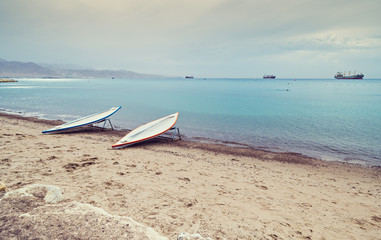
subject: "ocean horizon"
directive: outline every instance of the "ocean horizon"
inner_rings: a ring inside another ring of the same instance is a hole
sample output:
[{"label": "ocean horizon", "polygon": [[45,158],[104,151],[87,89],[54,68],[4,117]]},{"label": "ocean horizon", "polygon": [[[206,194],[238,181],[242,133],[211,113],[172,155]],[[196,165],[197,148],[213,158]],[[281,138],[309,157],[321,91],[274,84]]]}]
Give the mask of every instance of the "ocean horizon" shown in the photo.
[{"label": "ocean horizon", "polygon": [[180,113],[176,126],[180,128],[181,134],[191,141],[206,141],[239,146],[250,146],[270,151],[287,152],[295,152],[328,161],[336,161],[373,166],[381,166],[381,79],[346,80],[326,79],[306,79],[216,78],[201,78],[187,79],[183,78],[153,79],[74,79],[19,78],[17,83],[0,83],[0,111],[47,119],[68,121],[118,106],[123,108],[110,118],[114,126],[120,129],[133,129],[143,124],[176,112]]}]

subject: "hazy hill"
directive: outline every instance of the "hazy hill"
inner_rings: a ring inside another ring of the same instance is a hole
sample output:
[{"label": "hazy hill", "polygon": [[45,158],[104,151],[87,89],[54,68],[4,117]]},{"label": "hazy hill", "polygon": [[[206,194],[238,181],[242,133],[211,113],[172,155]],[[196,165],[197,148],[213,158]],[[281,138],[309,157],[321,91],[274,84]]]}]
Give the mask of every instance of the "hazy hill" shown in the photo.
[{"label": "hazy hill", "polygon": [[62,67],[57,67],[57,65],[51,65],[45,64],[42,66],[32,62],[24,63],[26,62],[12,61],[8,61],[0,58],[0,77],[11,77],[15,78],[20,77],[29,77],[62,78],[126,78],[163,78],[164,76],[152,74],[147,74],[137,73],[132,71],[120,70],[107,70],[85,69],[81,69],[77,67],[73,67],[73,69]]},{"label": "hazy hill", "polygon": [[0,63],[0,77],[39,77],[54,76],[56,75],[55,71],[48,69],[31,62],[26,63],[22,62],[12,61],[7,61],[1,58]]}]

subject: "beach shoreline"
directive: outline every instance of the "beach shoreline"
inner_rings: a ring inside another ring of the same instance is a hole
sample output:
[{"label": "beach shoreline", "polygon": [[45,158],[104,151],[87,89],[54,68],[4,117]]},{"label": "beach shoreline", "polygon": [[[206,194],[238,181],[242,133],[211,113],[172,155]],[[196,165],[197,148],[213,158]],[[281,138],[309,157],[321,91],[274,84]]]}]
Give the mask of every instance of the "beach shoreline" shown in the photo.
[{"label": "beach shoreline", "polygon": [[[183,147],[188,147],[197,148],[208,151],[231,154],[257,158],[261,160],[272,160],[292,163],[315,164],[328,162],[329,163],[333,163],[355,165],[367,167],[381,167],[376,165],[367,164],[363,163],[347,162],[343,160],[325,160],[297,152],[277,150],[266,147],[258,147],[238,142],[226,141],[211,138],[197,137],[188,137],[182,133],[181,136],[183,141],[174,143]],[[14,112],[0,109],[0,116],[9,116],[18,119],[25,119],[32,122],[46,124],[52,127],[66,123],[65,121],[57,119],[48,119],[37,116],[29,116],[25,115],[21,112]],[[133,129],[121,128],[117,126],[113,126],[114,130],[110,132],[103,132],[111,136],[115,136],[118,141],[121,138]],[[102,131],[99,125],[96,124],[84,129],[84,132],[98,132]],[[65,134],[76,134],[81,133],[83,129],[80,129],[72,132],[64,133]],[[156,141],[159,139],[155,139],[151,141]],[[177,134],[176,137],[178,139]]]},{"label": "beach shoreline", "polygon": [[1,132],[0,138],[2,155],[0,160],[1,174],[0,181],[5,183],[9,191],[33,184],[50,184],[59,186],[63,191],[65,201],[75,201],[99,207],[111,214],[130,217],[139,222],[152,228],[163,236],[174,239],[182,232],[197,233],[213,239],[378,239],[381,228],[381,168],[318,160],[296,153],[278,153],[246,147],[231,147],[224,145],[189,141],[160,139],[150,141],[119,150],[113,150],[110,146],[126,134],[128,130],[109,130],[101,131],[96,128],[74,133],[43,135],[42,131],[62,123],[62,121],[54,121],[3,113],[0,113]]}]

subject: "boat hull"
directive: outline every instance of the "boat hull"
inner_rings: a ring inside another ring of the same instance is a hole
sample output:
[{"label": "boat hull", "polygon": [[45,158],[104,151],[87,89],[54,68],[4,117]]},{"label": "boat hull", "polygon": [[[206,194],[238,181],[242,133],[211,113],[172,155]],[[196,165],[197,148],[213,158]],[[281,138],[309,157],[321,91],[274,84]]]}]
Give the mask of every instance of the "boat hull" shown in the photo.
[{"label": "boat hull", "polygon": [[348,76],[350,77],[334,77],[337,79],[363,79],[363,76],[352,76],[354,77]]},{"label": "boat hull", "polygon": [[111,147],[115,149],[126,147],[138,143],[154,138],[166,132],[172,128],[176,124],[178,117],[179,113],[178,112],[167,116],[153,121],[143,125],[133,130],[126,135],[116,143]]},{"label": "boat hull", "polygon": [[109,117],[119,110],[122,107],[114,107],[107,110],[103,112],[99,113],[98,113],[81,118],[66,123],[55,127],[44,131],[41,133],[46,134],[60,133],[70,131],[89,125],[97,123],[104,121]]},{"label": "boat hull", "polygon": [[277,77],[274,75],[264,75],[263,78],[266,79],[274,79]]},{"label": "boat hull", "polygon": [[341,72],[337,72],[334,77],[334,78],[339,79],[363,79],[364,75],[365,74],[359,73],[361,74],[357,74],[355,73],[351,75],[351,74],[346,75],[344,72],[344,74]]}]

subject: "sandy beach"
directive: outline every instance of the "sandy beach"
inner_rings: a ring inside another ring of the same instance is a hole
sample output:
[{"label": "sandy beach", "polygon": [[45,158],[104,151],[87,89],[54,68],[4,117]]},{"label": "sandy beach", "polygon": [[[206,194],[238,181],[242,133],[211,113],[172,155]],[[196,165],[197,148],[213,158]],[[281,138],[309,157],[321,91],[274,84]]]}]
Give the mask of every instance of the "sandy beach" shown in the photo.
[{"label": "sandy beach", "polygon": [[[147,226],[155,232],[152,239],[177,239],[180,233],[187,232],[211,239],[381,239],[381,168],[326,162],[293,153],[274,153],[248,148],[239,148],[185,141],[155,140],[114,151],[111,146],[128,132],[93,129],[70,134],[44,135],[40,132],[63,122],[44,120],[0,113],[0,181],[5,184],[9,193],[34,184],[58,186],[62,191],[63,199],[60,203],[41,203],[41,193],[32,194],[37,200],[33,203],[22,198],[1,199],[0,204],[0,239],[26,239],[30,238],[53,239],[148,239],[132,228],[134,220],[142,230]],[[83,213],[78,206],[94,207],[99,213],[102,209],[105,219],[94,213]],[[59,213],[61,217],[52,218]]]}]

